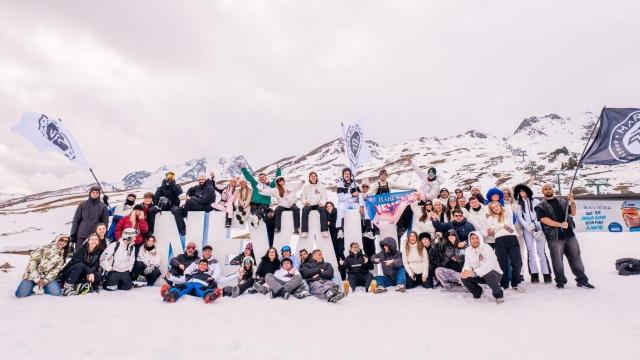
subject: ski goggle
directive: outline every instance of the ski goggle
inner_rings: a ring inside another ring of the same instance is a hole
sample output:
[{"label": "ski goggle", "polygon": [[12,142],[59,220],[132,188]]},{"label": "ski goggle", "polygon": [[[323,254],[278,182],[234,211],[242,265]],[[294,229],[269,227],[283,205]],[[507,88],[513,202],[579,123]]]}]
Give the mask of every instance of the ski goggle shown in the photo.
[{"label": "ski goggle", "polygon": [[291,252],[291,248],[288,246],[284,246],[283,248],[282,246],[281,252]]}]

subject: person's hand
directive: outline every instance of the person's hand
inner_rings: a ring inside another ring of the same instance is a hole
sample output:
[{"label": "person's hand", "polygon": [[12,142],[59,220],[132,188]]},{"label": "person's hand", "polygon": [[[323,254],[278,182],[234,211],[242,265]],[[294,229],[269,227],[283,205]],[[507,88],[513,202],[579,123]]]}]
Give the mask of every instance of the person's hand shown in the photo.
[{"label": "person's hand", "polygon": [[457,257],[455,255],[451,257],[452,262],[453,261],[457,261]]},{"label": "person's hand", "polygon": [[393,264],[394,260],[388,260],[384,261],[385,265],[389,266]]},{"label": "person's hand", "polygon": [[185,270],[185,266],[183,264],[179,264],[178,266],[183,272]]},{"label": "person's hand", "polygon": [[138,217],[140,220],[144,220],[145,219],[145,215],[143,211],[139,214],[141,215]]},{"label": "person's hand", "polygon": [[39,288],[43,288],[45,284],[45,283],[44,279],[40,279],[37,281],[37,285]]},{"label": "person's hand", "polygon": [[427,275],[423,274],[421,278],[422,278],[422,282],[425,283],[427,280]]},{"label": "person's hand", "polygon": [[368,257],[364,256],[364,264],[367,264],[369,261]]},{"label": "person's hand", "polygon": [[416,275],[414,274],[409,277],[414,281],[416,280]]},{"label": "person's hand", "polygon": [[575,201],[574,196],[571,192],[567,197],[567,199],[569,202],[570,203],[574,203]]},{"label": "person's hand", "polygon": [[86,278],[88,282],[93,283],[95,279],[95,278],[94,274],[88,274]]},{"label": "person's hand", "polygon": [[495,234],[495,230],[493,228],[489,228],[487,231],[488,235],[490,236],[494,236]]},{"label": "person's hand", "polygon": [[465,242],[467,241],[462,241],[458,243],[458,248],[462,248],[461,249],[465,247],[467,243]]},{"label": "person's hand", "polygon": [[561,228],[564,229],[568,229],[569,225],[569,223],[567,222],[562,222],[561,224]]},{"label": "person's hand", "polygon": [[317,278],[321,275],[317,274],[313,276],[313,278]]},{"label": "person's hand", "polygon": [[340,258],[338,262],[339,264],[340,265],[344,265],[344,261],[341,259]]}]

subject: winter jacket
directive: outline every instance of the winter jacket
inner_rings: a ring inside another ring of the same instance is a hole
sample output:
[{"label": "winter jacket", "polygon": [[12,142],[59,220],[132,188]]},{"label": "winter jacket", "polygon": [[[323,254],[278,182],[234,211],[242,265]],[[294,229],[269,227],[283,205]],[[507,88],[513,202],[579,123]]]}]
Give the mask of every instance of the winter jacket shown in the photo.
[{"label": "winter jacket", "polygon": [[[496,239],[503,236],[517,235],[515,231],[515,225],[513,221],[513,216],[510,210],[508,212],[506,206],[505,209],[504,220],[502,223],[497,216],[489,216],[488,219],[489,226],[495,231],[494,238]],[[505,225],[510,227],[513,232],[509,232],[508,230],[504,228]]]},{"label": "winter jacket", "polygon": [[348,256],[344,260],[344,265],[348,274],[351,275],[367,274],[366,273],[373,269],[373,262],[370,260],[365,263],[365,256],[361,250],[360,250],[355,254],[350,251]]},{"label": "winter jacket", "polygon": [[427,275],[429,270],[429,258],[427,250],[423,248],[422,256],[418,251],[418,245],[417,243],[413,245],[408,244],[409,248],[408,253],[405,246],[402,247],[402,257],[403,265],[408,276],[412,276],[418,274],[422,274]]},{"label": "winter jacket", "polygon": [[137,231],[137,235],[134,244],[136,245],[140,245],[144,243],[144,237],[148,231],[148,224],[146,219],[138,219],[137,226],[134,227],[129,216],[121,218],[117,224],[115,233],[116,237],[115,239],[118,240],[120,239],[123,231],[128,228],[133,228]]},{"label": "winter jacket", "polygon": [[326,190],[323,186],[319,184],[315,184],[307,183],[302,188],[301,200],[304,206],[307,202],[311,206],[317,206],[315,205],[323,206],[327,201],[327,194]]},{"label": "winter jacket", "polygon": [[31,253],[27,267],[23,276],[23,280],[30,280],[36,282],[42,279],[47,283],[56,279],[58,275],[63,268],[65,263],[64,254],[64,249],[60,249],[57,245],[58,239],[67,235],[59,235],[54,238],[53,242],[38,248]]},{"label": "winter jacket", "polygon": [[299,270],[295,268],[290,268],[292,269],[288,271],[282,268],[279,268],[274,274],[275,277],[280,280],[286,282],[290,281],[292,277],[296,275],[300,275],[300,274]]},{"label": "winter jacket", "polygon": [[[239,254],[240,255],[235,256],[231,261],[230,259],[229,265],[241,265],[243,261],[245,258],[244,251]],[[252,253],[250,257],[253,261],[254,265],[256,262],[256,260],[252,250]]]},{"label": "winter jacket", "polygon": [[176,276],[183,275],[184,271],[179,269],[179,265],[182,264],[186,270],[191,264],[199,260],[198,252],[196,250],[193,255],[194,256],[189,256],[185,253],[177,255],[170,260],[170,273]]},{"label": "winter jacket", "polygon": [[[303,278],[309,283],[319,280],[332,280],[334,275],[334,270],[331,264],[327,262],[318,263],[314,259],[310,259],[302,264],[300,268],[300,272]],[[314,277],[315,275],[319,275],[319,277]]]},{"label": "winter jacket", "polygon": [[179,195],[183,193],[181,186],[174,181],[169,184],[166,179],[162,181],[161,186],[157,188],[154,197],[154,203],[157,207],[160,197],[165,197],[171,202],[161,210],[166,211],[170,210],[172,206],[180,206],[180,202]]},{"label": "winter jacket", "polygon": [[[101,273],[103,269],[100,269],[100,258],[102,253],[97,246],[92,253],[88,253],[88,244],[86,243],[75,251],[70,261],[66,265],[60,273],[60,274],[64,273],[73,266],[77,264],[84,264],[85,274],[94,274]],[[64,281],[65,279],[61,279]]]},{"label": "winter jacket", "polygon": [[355,181],[351,181],[347,183],[343,178],[342,180],[337,183],[336,189],[338,196],[338,200],[340,204],[345,203],[358,203],[363,204],[361,196],[354,196],[353,194],[356,192],[360,193],[360,189]]},{"label": "winter jacket", "polygon": [[284,196],[280,196],[277,186],[274,188],[266,188],[262,190],[258,190],[261,194],[273,197],[276,201],[277,205],[286,208],[290,208],[296,204],[298,198],[296,194],[301,189],[303,184],[299,182],[295,184],[285,183],[284,188]]},{"label": "winter jacket", "polygon": [[[394,183],[390,181],[386,181],[386,186],[388,187],[389,191],[389,192],[393,192],[395,190],[413,190],[413,188],[412,187],[400,184]],[[378,190],[380,186],[380,181],[376,181],[370,184],[370,186],[369,191],[365,194],[370,195],[374,195],[378,194]]]},{"label": "winter jacket", "polygon": [[[238,207],[242,206],[246,212],[248,212],[250,207],[250,205],[252,198],[253,190],[251,187],[247,187],[244,191],[242,187],[241,187],[236,190],[237,207],[238,205]],[[244,194],[242,193],[245,192]]]},{"label": "winter jacket", "polygon": [[505,205],[504,198],[504,194],[500,189],[496,188],[492,188],[487,192],[486,199],[487,204],[491,202],[491,197],[496,194],[500,195],[499,196],[499,200],[498,202],[503,206]]},{"label": "winter jacket", "polygon": [[[300,265],[300,261],[298,259],[295,255],[292,255],[288,257],[291,261],[293,269],[294,268],[299,269]],[[281,263],[283,258],[282,255],[279,259]]]},{"label": "winter jacket", "polygon": [[111,243],[101,255],[100,260],[100,265],[105,271],[110,272],[112,271],[117,272],[128,272],[132,271],[135,261],[135,251],[133,244],[126,245],[124,241],[120,240]]},{"label": "winter jacket", "polygon": [[91,199],[89,196],[89,199],[80,203],[76,209],[72,222],[72,226],[70,236],[72,242],[76,242],[79,239],[86,239],[89,235],[95,231],[97,224],[101,223],[108,224],[109,219],[107,206],[99,199]]},{"label": "winter jacket", "polygon": [[275,182],[275,178],[281,176],[281,169],[279,168],[276,169],[274,178],[270,184],[263,184],[258,182],[251,174],[248,169],[243,167],[241,171],[246,180],[251,184],[252,190],[252,195],[251,202],[260,205],[271,206],[271,200],[270,196],[264,195],[260,193],[260,190],[265,190],[268,188],[272,188],[276,186]]},{"label": "winter jacket", "polygon": [[461,271],[465,260],[465,248],[459,248],[457,244],[453,244],[445,238],[443,241],[438,244],[439,258],[439,267],[447,268],[459,272]]},{"label": "winter jacket", "polygon": [[439,245],[438,245],[432,243],[429,247],[424,249],[428,252],[429,260],[429,272],[432,273],[439,265],[441,260],[440,259],[440,255]]},{"label": "winter jacket", "polygon": [[480,232],[483,235],[485,243],[494,243],[495,241],[493,236],[489,236],[488,231],[490,225],[487,217],[486,206],[481,204],[478,210],[471,208],[468,212],[469,214],[467,220],[473,224],[476,231]]},{"label": "winter jacket", "polygon": [[[380,245],[381,251],[371,257],[371,261],[375,263],[380,263],[382,268],[383,274],[390,277],[395,279],[396,276],[399,269],[403,267],[402,255],[400,251],[398,251],[395,239],[388,237],[380,241]],[[389,247],[390,251],[389,253],[385,253],[383,246],[386,245]],[[384,262],[388,260],[394,260],[389,266]]]},{"label": "winter jacket", "polygon": [[484,243],[482,235],[477,232],[475,232],[480,239],[480,244],[478,248],[473,248],[473,246],[468,246],[465,251],[465,260],[463,268],[465,270],[473,270],[478,276],[482,277],[492,271],[496,271],[502,275],[502,272],[499,265],[494,250],[489,245]]},{"label": "winter jacket", "polygon": [[219,203],[225,204],[229,202],[234,203],[236,198],[236,190],[235,186],[228,185],[224,187],[220,193],[221,195]]},{"label": "winter jacket", "polygon": [[[215,258],[211,257],[207,260],[208,264],[208,270],[205,272],[212,277],[217,281],[221,279],[223,274],[222,273],[222,269],[219,262]],[[198,258],[197,261],[193,261],[187,268],[186,266],[184,273],[187,278],[191,274],[198,272],[198,263],[200,262],[200,258]]]},{"label": "winter jacket", "polygon": [[272,261],[267,258],[268,257],[263,257],[256,271],[256,277],[263,278],[268,274],[274,274],[280,267],[280,260],[276,259]]},{"label": "winter jacket", "polygon": [[411,165],[413,169],[421,180],[420,191],[425,195],[427,200],[432,200],[438,197],[442,183],[440,181],[437,177],[432,181],[428,179],[428,175],[424,172],[416,165],[412,163]]},{"label": "winter jacket", "polygon": [[467,219],[463,219],[461,222],[453,221],[444,223],[437,221],[433,221],[433,225],[438,232],[445,233],[450,230],[455,230],[458,236],[461,241],[467,241],[470,232],[476,230],[473,224],[467,221]]},{"label": "winter jacket", "polygon": [[161,259],[161,255],[158,249],[154,245],[153,249],[149,250],[143,245],[140,249],[137,257],[137,261],[144,263],[146,267],[158,267],[159,269]]},{"label": "winter jacket", "polygon": [[211,204],[215,202],[215,192],[213,182],[209,179],[207,179],[204,184],[201,185],[199,184],[192,187],[187,191],[187,195],[190,199],[189,200],[193,201],[204,207],[206,212],[212,210]]},{"label": "winter jacket", "polygon": [[527,198],[522,200],[524,206],[518,206],[515,214],[517,221],[522,227],[525,231],[532,232],[537,230],[541,230],[541,226],[536,216],[535,207],[539,204],[539,200],[534,199],[532,203],[531,199]]},{"label": "winter jacket", "polygon": [[209,269],[206,271],[201,271],[196,268],[196,270],[188,274],[185,274],[185,278],[186,282],[197,283],[210,288],[215,288],[216,284],[215,280],[211,274],[211,270]]},{"label": "winter jacket", "polygon": [[415,201],[410,204],[413,214],[412,226],[412,230],[419,234],[424,233],[429,233],[434,240],[436,231],[433,225],[431,220],[427,219],[424,221],[419,221],[422,216],[422,207],[419,203],[419,201]]}]

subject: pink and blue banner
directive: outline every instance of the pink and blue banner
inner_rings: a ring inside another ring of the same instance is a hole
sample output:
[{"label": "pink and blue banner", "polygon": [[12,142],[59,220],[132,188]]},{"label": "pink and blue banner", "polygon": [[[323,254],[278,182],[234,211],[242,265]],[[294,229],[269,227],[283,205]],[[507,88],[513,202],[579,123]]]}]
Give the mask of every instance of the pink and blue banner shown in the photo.
[{"label": "pink and blue banner", "polygon": [[397,223],[405,208],[412,202],[418,200],[418,193],[414,191],[402,191],[404,192],[399,192],[368,196],[365,200],[366,210],[370,218],[375,225],[379,227],[392,223]]}]

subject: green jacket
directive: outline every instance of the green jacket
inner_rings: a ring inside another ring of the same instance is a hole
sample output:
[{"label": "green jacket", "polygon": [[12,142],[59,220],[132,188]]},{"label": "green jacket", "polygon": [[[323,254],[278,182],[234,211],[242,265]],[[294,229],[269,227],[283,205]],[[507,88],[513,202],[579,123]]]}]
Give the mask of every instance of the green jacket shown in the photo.
[{"label": "green jacket", "polygon": [[[259,183],[248,170],[248,169],[243,167],[241,170],[242,174],[251,185],[253,190],[252,194],[251,203],[254,203],[267,206],[271,206],[271,197],[260,194],[258,190],[258,186],[264,187],[265,185]],[[269,185],[270,188],[274,188],[276,186],[275,181],[276,177],[281,176],[281,168],[277,168],[275,174],[274,178]]]},{"label": "green jacket", "polygon": [[31,254],[27,268],[23,276],[24,281],[25,280],[37,281],[41,279],[48,283],[56,279],[59,273],[63,268],[65,264],[64,253],[64,249],[57,248],[57,242],[59,238],[67,235],[57,235],[53,242],[36,249]]}]

